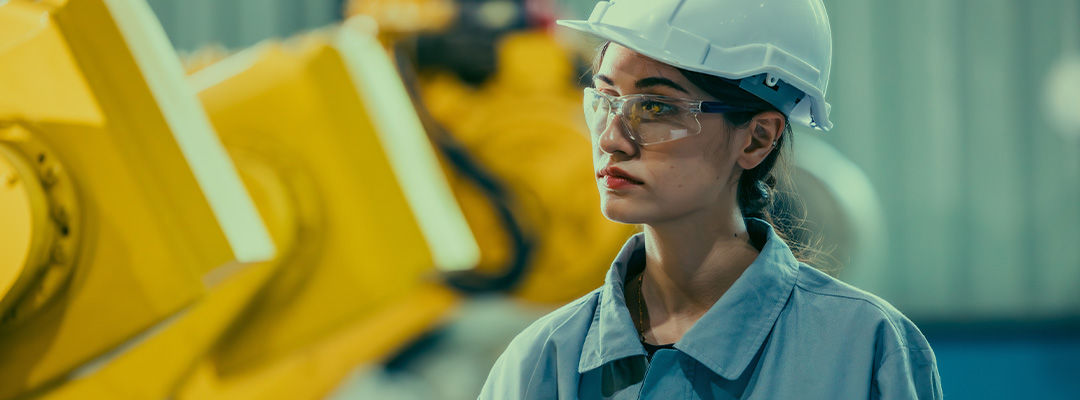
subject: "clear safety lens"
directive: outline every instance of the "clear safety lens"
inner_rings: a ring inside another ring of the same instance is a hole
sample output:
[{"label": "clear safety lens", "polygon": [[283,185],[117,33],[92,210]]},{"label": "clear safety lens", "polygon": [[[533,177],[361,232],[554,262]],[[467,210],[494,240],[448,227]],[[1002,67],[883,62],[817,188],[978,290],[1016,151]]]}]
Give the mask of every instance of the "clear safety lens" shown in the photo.
[{"label": "clear safety lens", "polygon": [[698,134],[701,128],[695,111],[691,109],[692,102],[655,95],[631,95],[619,97],[610,96],[599,92],[592,88],[585,88],[584,109],[586,121],[591,133],[594,137],[604,133],[618,116],[630,138],[641,145],[664,142]]}]

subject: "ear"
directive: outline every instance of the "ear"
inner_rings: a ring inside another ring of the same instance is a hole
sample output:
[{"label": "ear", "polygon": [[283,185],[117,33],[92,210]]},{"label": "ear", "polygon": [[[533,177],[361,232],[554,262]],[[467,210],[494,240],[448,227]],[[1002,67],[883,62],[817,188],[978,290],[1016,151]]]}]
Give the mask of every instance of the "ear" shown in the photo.
[{"label": "ear", "polygon": [[786,127],[786,121],[783,115],[776,111],[768,111],[757,114],[748,124],[748,137],[743,148],[738,157],[738,163],[743,169],[748,170],[757,166],[774,150],[773,143],[779,140]]}]

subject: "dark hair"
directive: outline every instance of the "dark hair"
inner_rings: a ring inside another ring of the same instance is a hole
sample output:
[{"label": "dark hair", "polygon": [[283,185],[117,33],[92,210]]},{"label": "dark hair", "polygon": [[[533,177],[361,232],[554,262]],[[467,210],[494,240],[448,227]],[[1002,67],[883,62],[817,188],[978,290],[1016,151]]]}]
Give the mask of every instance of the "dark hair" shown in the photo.
[{"label": "dark hair", "polygon": [[[774,227],[774,231],[787,243],[798,260],[814,265],[824,253],[814,247],[803,226],[803,218],[796,216],[796,210],[789,210],[796,196],[791,180],[789,167],[786,162],[784,143],[792,140],[792,130],[790,124],[785,124],[784,132],[776,141],[775,147],[764,160],[752,169],[744,170],[738,181],[736,198],[739,209],[744,217],[752,217],[764,220]],[[779,111],[775,106],[739,87],[738,81],[674,67],[695,86],[726,103],[747,108],[751,111],[723,113],[723,118],[730,128],[744,127],[758,114],[769,111]],[[604,53],[611,42],[607,41],[600,46],[592,66],[593,75],[598,71]],[[784,197],[784,202],[778,202],[777,197]],[[793,236],[805,240],[792,240]]]}]

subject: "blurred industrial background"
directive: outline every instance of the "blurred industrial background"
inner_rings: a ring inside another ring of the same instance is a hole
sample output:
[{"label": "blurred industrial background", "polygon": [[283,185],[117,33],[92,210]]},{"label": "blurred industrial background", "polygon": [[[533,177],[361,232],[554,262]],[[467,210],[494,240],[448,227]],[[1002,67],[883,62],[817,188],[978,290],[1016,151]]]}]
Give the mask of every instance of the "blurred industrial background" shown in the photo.
[{"label": "blurred industrial background", "polygon": [[[492,363],[513,336],[538,316],[600,285],[609,260],[635,228],[606,222],[598,211],[577,86],[596,44],[553,28],[554,19],[587,17],[595,0],[11,0],[0,4],[0,175],[6,184],[0,197],[0,398],[313,398],[474,399]],[[918,324],[937,353],[946,399],[1075,398],[1080,391],[1080,145],[1080,0],[916,0],[901,2],[825,0],[833,31],[832,132],[795,129],[795,180],[802,212],[821,247],[832,251],[820,267],[891,302]]]}]

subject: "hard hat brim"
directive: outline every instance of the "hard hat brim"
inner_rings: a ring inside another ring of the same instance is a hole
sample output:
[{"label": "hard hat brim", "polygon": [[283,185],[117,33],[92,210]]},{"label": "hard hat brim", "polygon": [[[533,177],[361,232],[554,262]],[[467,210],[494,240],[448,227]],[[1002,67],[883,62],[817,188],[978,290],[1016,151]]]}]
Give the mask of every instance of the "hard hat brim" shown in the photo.
[{"label": "hard hat brim", "polygon": [[[614,42],[660,62],[680,68],[736,80],[744,78],[765,72],[774,72],[767,69],[741,74],[725,74],[704,70],[700,66],[684,65],[677,60],[667,56],[662,49],[643,48],[639,45],[635,46],[628,44],[641,41],[610,28],[593,24],[586,20],[557,20],[556,24],[590,35]],[[808,102],[804,107],[812,105],[817,111],[807,110],[802,118],[789,114],[788,119],[805,126],[811,126],[816,129],[827,131],[833,127],[827,116],[829,105],[824,101],[822,93],[807,93]],[[807,91],[804,87],[810,85],[796,85],[800,90]],[[816,120],[816,124],[811,124],[812,119]]]}]

